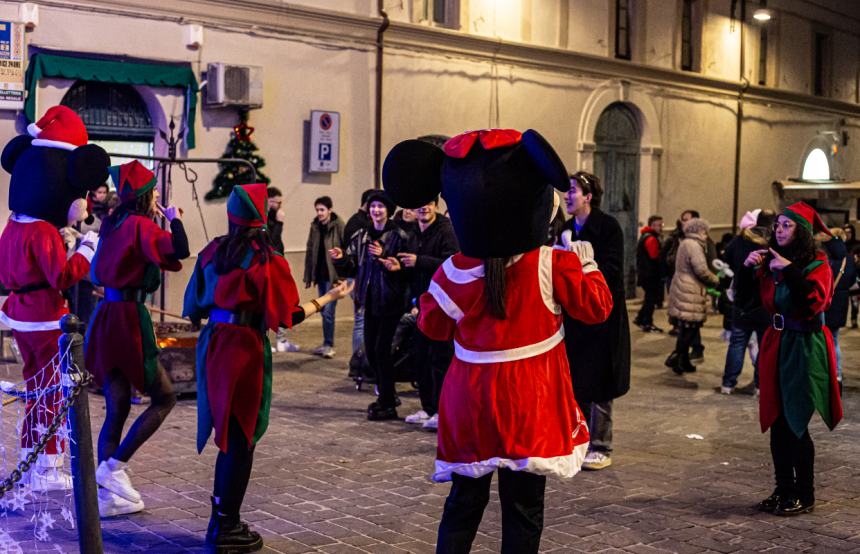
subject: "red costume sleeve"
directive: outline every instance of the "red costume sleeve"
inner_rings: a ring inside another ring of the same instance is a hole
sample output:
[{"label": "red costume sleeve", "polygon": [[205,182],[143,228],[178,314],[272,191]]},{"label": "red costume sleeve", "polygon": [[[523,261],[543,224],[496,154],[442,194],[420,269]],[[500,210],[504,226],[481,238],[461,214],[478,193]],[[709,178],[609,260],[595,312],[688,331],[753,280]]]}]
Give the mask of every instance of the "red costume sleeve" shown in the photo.
[{"label": "red costume sleeve", "polygon": [[649,257],[655,260],[659,257],[660,249],[659,241],[653,236],[648,236],[644,242],[644,246]]},{"label": "red costume sleeve", "polygon": [[264,270],[259,273],[260,281],[257,285],[264,300],[264,311],[267,328],[277,332],[278,326],[292,327],[292,313],[301,310],[298,290],[287,261],[281,255],[273,254],[268,263],[262,266]]},{"label": "red costume sleeve", "polygon": [[552,273],[554,297],[569,316],[587,324],[595,324],[604,322],[608,317],[612,309],[613,302],[610,290],[602,274],[596,270],[585,272],[577,255],[571,252],[558,249],[553,249]]},{"label": "red costume sleeve", "polygon": [[138,224],[138,240],[140,248],[147,261],[157,265],[162,269],[168,271],[178,271],[182,269],[182,264],[172,256],[174,252],[171,233],[160,228],[155,222],[150,219],[141,217]]},{"label": "red costume sleeve", "polygon": [[55,290],[63,290],[69,288],[77,283],[89,272],[91,262],[83,255],[77,252],[67,259],[65,246],[58,232],[52,227],[46,232],[41,232],[34,236],[31,254],[36,260],[46,279]]},{"label": "red costume sleeve", "polygon": [[430,293],[425,292],[421,296],[419,300],[420,307],[418,323],[419,328],[429,339],[440,341],[445,341],[450,340],[454,337],[454,333],[456,329],[456,322],[445,313]]}]

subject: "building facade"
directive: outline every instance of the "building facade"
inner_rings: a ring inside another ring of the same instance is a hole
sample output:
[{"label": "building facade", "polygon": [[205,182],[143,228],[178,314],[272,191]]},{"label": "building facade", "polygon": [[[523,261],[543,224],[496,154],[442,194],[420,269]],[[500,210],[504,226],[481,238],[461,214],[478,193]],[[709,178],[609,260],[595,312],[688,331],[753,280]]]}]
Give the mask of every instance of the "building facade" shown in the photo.
[{"label": "building facade", "polygon": [[[31,61],[38,53],[70,51],[81,57],[188,65],[201,85],[211,62],[263,67],[263,106],[250,112],[250,123],[273,184],[285,191],[287,219],[283,238],[291,265],[299,270],[315,197],[330,195],[341,217],[352,215],[362,190],[377,184],[380,160],[397,141],[427,135],[451,136],[468,129],[492,127],[536,128],[554,144],[570,170],[594,171],[606,181],[605,209],[621,220],[632,252],[638,226],[655,212],[672,222],[683,209],[697,208],[719,234],[731,230],[740,213],[756,207],[777,207],[782,200],[773,182],[801,176],[812,151],[830,180],[860,181],[860,3],[831,0],[653,0],[309,0],[289,2],[270,0],[178,0],[166,3],[141,0],[51,0],[38,2],[38,22],[27,35]],[[117,99],[136,95],[112,85],[92,102],[119,103],[142,114],[134,136],[103,134],[109,151],[166,155],[168,146],[160,134],[172,119],[179,125],[189,121],[189,88],[146,83],[128,85],[139,98],[125,103]],[[204,225],[210,238],[227,230],[223,202],[203,202],[218,168],[194,163],[201,209],[199,214],[183,173],[174,171],[169,201],[184,207],[194,252],[205,244]],[[221,157],[239,116],[236,108],[211,108],[199,97],[194,112],[195,147],[180,144],[180,155],[198,158]],[[308,121],[314,108],[340,113],[339,172],[330,174],[307,172]],[[83,78],[42,77],[35,86],[35,117],[57,102],[71,103]],[[836,221],[858,218],[856,198],[841,191],[823,195],[811,191]],[[0,139],[4,143],[26,128],[24,113],[0,110]],[[189,270],[169,279],[167,307],[176,311]],[[0,3],[0,20],[21,19],[21,3]],[[202,26],[202,44],[189,48],[189,25]],[[5,192],[0,195],[0,222],[8,217]],[[0,190],[8,190],[8,175],[0,175]]]}]

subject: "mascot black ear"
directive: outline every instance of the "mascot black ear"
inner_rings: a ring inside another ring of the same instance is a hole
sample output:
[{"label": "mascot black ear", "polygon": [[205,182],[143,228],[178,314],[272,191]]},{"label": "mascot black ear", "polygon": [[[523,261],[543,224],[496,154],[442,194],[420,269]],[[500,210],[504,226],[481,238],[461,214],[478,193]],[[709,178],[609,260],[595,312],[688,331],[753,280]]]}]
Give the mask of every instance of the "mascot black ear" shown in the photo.
[{"label": "mascot black ear", "polygon": [[19,135],[10,141],[5,147],[0,158],[0,164],[7,172],[11,174],[15,165],[23,152],[30,148],[33,138],[28,135]]},{"label": "mascot black ear", "polygon": [[569,175],[563,163],[553,148],[537,131],[530,129],[523,133],[521,142],[532,160],[548,184],[560,191],[565,192],[570,188],[570,184]]},{"label": "mascot black ear", "polygon": [[382,178],[384,188],[396,205],[406,208],[414,209],[425,205],[437,197],[441,191],[441,170],[444,159],[444,152],[436,146],[422,140],[406,140],[393,147],[386,157],[383,167]]},{"label": "mascot black ear", "polygon": [[68,160],[67,173],[69,183],[76,189],[81,192],[91,191],[104,184],[108,177],[108,169],[111,160],[105,150],[93,143],[78,147],[71,152]]}]

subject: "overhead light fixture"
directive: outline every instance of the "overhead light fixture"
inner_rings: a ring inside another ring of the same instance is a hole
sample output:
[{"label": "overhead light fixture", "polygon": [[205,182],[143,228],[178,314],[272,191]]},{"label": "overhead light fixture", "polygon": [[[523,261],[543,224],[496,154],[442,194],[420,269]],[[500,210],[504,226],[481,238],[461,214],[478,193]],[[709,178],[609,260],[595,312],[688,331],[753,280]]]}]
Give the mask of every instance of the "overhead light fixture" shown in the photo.
[{"label": "overhead light fixture", "polygon": [[759,8],[754,11],[753,16],[754,19],[761,22],[765,22],[770,21],[773,17],[773,11],[769,9],[765,8]]}]

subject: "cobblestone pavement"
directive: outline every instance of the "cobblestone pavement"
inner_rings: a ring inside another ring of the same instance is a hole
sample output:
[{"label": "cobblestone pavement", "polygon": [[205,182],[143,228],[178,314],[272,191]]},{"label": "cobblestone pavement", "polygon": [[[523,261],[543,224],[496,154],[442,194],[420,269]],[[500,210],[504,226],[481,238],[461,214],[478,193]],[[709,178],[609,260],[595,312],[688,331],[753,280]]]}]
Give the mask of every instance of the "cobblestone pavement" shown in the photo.
[{"label": "cobblestone pavement", "polygon": [[[811,428],[817,451],[817,505],[814,514],[784,519],[756,512],[752,505],[772,491],[772,473],[767,436],[758,431],[756,402],[751,395],[717,395],[725,352],[716,317],[704,329],[705,360],[697,373],[678,378],[661,364],[674,343],[668,335],[634,333],[634,367],[631,393],[616,402],[613,466],[600,472],[582,472],[570,481],[549,480],[542,552],[623,552],[860,551],[860,427],[857,423],[860,333],[846,328],[843,339],[847,373],[846,421],[830,434],[816,416]],[[435,448],[435,435],[401,422],[368,423],[364,416],[371,392],[357,392],[345,373],[350,324],[342,320],[337,327],[338,357],[326,361],[305,353],[277,354],[270,429],[259,445],[243,515],[264,536],[266,553],[434,552],[435,534],[448,486],[429,482]],[[182,400],[153,439],[131,460],[132,478],[147,504],[144,513],[102,521],[107,552],[199,552],[207,523],[215,449],[211,444],[200,456],[195,452],[195,401]],[[51,543],[34,543],[32,524],[14,513],[0,521],[25,552],[77,551],[74,531],[52,530]],[[497,552],[500,546],[500,513],[495,491],[474,546],[474,552]],[[320,322],[311,320],[291,334],[308,351],[319,343]],[[403,384],[401,418],[418,408],[417,394]],[[91,397],[94,436],[99,429],[104,411],[101,397]],[[751,371],[748,362],[741,382],[750,381]]]}]

